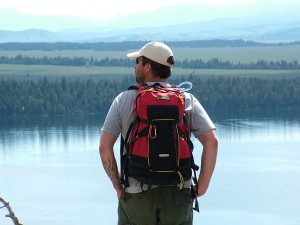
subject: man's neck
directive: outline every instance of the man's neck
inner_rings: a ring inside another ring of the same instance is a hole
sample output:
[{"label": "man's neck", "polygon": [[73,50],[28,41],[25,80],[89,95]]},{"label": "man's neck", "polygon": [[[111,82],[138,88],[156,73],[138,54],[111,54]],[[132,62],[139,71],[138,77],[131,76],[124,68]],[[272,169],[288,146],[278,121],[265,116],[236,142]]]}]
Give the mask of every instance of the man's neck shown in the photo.
[{"label": "man's neck", "polygon": [[145,83],[150,82],[162,82],[167,83],[167,79],[163,79],[158,77],[150,77],[150,78],[145,80]]}]

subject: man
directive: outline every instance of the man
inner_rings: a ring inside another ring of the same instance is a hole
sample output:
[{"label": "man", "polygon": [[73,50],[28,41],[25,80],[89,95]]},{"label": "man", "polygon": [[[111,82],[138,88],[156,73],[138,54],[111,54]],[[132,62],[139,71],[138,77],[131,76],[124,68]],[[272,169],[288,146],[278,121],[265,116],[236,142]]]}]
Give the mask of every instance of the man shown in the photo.
[{"label": "man", "polygon": [[[153,186],[148,189],[146,188],[150,186],[143,187],[138,180],[129,176],[129,187],[123,187],[121,183],[117,165],[113,150],[113,147],[120,133],[124,139],[127,131],[133,119],[133,108],[137,93],[137,90],[128,90],[118,95],[114,100],[109,111],[103,126],[100,141],[99,151],[104,168],[114,187],[119,200],[118,215],[118,225],[160,225],[193,225],[193,210],[190,183],[186,181],[182,192],[172,185],[164,185]],[[197,197],[204,195],[208,188],[215,166],[217,155],[218,141],[215,132],[215,126],[203,108],[195,97],[189,93],[185,93],[185,112],[192,133],[200,142],[203,146],[200,174],[198,180],[198,184]],[[136,80],[139,84],[146,84],[151,85],[158,83],[166,87],[170,87],[167,81],[171,74],[171,68],[174,63],[174,57],[171,49],[163,43],[159,42],[150,42],[143,47],[139,51],[127,54],[128,57],[137,59],[135,68]]]}]

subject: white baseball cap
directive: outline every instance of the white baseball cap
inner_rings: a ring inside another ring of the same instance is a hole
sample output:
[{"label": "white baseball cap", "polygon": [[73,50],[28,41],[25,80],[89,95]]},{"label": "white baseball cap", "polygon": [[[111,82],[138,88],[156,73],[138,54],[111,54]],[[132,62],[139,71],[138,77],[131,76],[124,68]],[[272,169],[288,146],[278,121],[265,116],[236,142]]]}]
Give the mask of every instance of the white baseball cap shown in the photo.
[{"label": "white baseball cap", "polygon": [[152,42],[148,43],[138,51],[126,54],[130,58],[137,58],[143,56],[165,66],[172,67],[172,65],[175,63],[171,64],[172,63],[168,62],[169,57],[173,57],[173,53],[171,49],[165,44],[161,42]]}]

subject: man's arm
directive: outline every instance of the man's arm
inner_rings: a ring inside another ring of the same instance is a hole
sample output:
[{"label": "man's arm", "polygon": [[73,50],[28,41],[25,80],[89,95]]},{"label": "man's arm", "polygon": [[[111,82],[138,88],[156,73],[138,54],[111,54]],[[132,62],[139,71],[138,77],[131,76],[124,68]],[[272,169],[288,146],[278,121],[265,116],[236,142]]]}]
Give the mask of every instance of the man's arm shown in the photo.
[{"label": "man's arm", "polygon": [[103,166],[115,189],[117,193],[118,198],[120,198],[122,194],[123,190],[122,186],[119,181],[119,176],[118,169],[116,161],[113,150],[113,147],[117,139],[118,138],[111,134],[106,132],[102,132],[100,139],[99,151]]},{"label": "man's arm", "polygon": [[198,193],[197,197],[204,195],[208,188],[215,166],[217,157],[218,145],[218,140],[217,138],[214,130],[210,130],[199,136],[198,139],[201,143],[203,145],[203,149],[201,161],[201,168],[199,177],[198,182]]}]

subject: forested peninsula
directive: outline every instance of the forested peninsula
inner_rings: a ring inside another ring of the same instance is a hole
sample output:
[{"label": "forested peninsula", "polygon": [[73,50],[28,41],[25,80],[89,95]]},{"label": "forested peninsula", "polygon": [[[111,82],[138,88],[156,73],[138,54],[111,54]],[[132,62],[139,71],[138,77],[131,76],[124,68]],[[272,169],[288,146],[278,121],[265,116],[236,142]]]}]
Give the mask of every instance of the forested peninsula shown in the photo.
[{"label": "forested peninsula", "polygon": [[[134,49],[138,49],[148,42],[146,41],[126,41],[122,42],[115,42],[77,43],[67,42],[45,43],[19,43],[15,42],[7,43],[0,43],[0,51],[23,51],[27,52],[32,51],[75,51],[80,50],[103,51],[126,51]],[[13,56],[0,55],[0,64],[36,65],[76,66],[109,66],[133,67],[132,60],[126,58],[116,58],[106,57],[102,59],[98,59],[94,57],[89,57],[77,56],[73,57],[69,56],[63,56],[49,57],[45,56],[41,57],[32,57],[20,54]],[[214,57],[208,60],[198,59],[192,59],[176,60],[176,67],[199,69],[255,69],[278,70],[295,70],[300,69],[300,62],[295,59],[290,61],[284,60],[272,60],[268,61],[262,58],[255,61],[246,63],[238,62],[234,63],[229,60],[222,60],[217,57]],[[300,46],[300,41],[285,43],[263,43],[239,39],[235,40],[227,40],[218,39],[214,40],[177,41],[171,42],[165,42],[172,48],[224,48],[231,47],[235,48],[254,47],[265,47],[296,46]]]},{"label": "forested peninsula", "polygon": [[[51,80],[44,77],[37,81],[25,80],[0,79],[0,115],[52,115],[104,113],[109,109],[111,103],[118,93],[127,89],[130,85],[134,84],[134,77],[127,76],[117,80],[101,80],[97,81],[90,79],[84,80],[68,79],[64,77],[60,79]],[[204,79],[198,76],[191,75],[187,77],[175,78],[170,79],[170,83],[174,84],[178,84],[186,80],[190,81],[194,85],[190,92],[198,98],[203,106],[210,112],[235,112],[258,111],[270,110],[272,111],[300,109],[300,79],[289,79],[285,78],[273,79],[263,79],[255,77],[235,77],[213,76]]]},{"label": "forested peninsula", "polygon": [[[0,56],[0,64],[7,64],[30,65],[45,65],[68,66],[105,66],[109,67],[113,66],[126,67],[133,67],[133,61],[128,58],[111,58],[107,57],[99,60],[95,58],[91,57],[90,58],[84,57],[47,57],[45,56],[41,58],[24,56],[20,54],[14,57]],[[291,62],[287,62],[286,60],[274,61],[269,61],[261,59],[255,62],[247,63],[235,63],[229,62],[229,60],[223,61],[217,58],[213,58],[213,59],[205,61],[201,59],[196,59],[190,60],[188,59],[176,61],[176,67],[188,68],[197,69],[250,69],[281,70],[291,70],[300,69],[300,64],[296,59]]]},{"label": "forested peninsula", "polygon": [[[70,43],[66,42],[48,43],[0,43],[0,50],[2,54],[0,58],[0,65],[3,69],[2,73],[3,77],[0,76],[0,116],[59,115],[68,115],[106,113],[114,99],[121,91],[125,91],[131,85],[135,84],[134,75],[114,75],[118,79],[95,79],[88,75],[81,75],[84,79],[77,78],[73,73],[79,68],[97,68],[134,67],[134,61],[127,58],[113,58],[109,56],[101,58],[83,56],[79,54],[75,56],[69,55],[63,56],[62,52],[82,50],[95,51],[126,51],[139,48],[148,41],[136,41],[134,42],[96,43]],[[192,82],[193,88],[189,91],[198,98],[203,106],[210,112],[242,112],[253,111],[258,112],[268,110],[272,112],[300,110],[300,80],[299,76],[300,66],[298,54],[293,57],[282,55],[278,61],[267,60],[263,59],[263,55],[259,53],[258,61],[249,60],[245,62],[222,60],[216,57],[211,59],[187,58],[176,61],[176,67],[186,69],[205,69],[233,71],[244,70],[253,70],[253,76],[249,75],[245,76],[209,75],[201,76],[192,72],[184,75],[171,77],[170,83],[176,85],[184,81]],[[284,43],[262,43],[240,40],[206,40],[208,41],[168,42],[169,47],[193,49],[194,48],[224,48],[230,47],[235,48],[254,47],[262,52],[264,51],[263,46],[270,46],[277,47],[286,46],[298,48],[300,42]],[[10,76],[9,69],[15,65],[25,65],[27,69],[32,67],[27,65],[43,65],[61,67],[65,66],[73,69],[67,76],[59,74],[49,77],[38,74],[43,72],[43,66],[38,70],[37,79],[33,79],[29,71],[24,75],[23,67]],[[276,71],[275,75],[267,77],[255,75],[255,70],[266,71]],[[23,55],[16,52],[23,51],[24,54],[42,51],[43,55]],[[43,54],[50,51],[57,51],[58,56],[51,56]],[[282,71],[291,71],[292,76],[285,76]],[[107,74],[104,78],[114,76]],[[290,61],[284,60],[288,57]],[[21,75],[23,79],[18,79]]]}]

